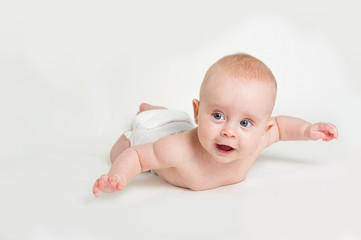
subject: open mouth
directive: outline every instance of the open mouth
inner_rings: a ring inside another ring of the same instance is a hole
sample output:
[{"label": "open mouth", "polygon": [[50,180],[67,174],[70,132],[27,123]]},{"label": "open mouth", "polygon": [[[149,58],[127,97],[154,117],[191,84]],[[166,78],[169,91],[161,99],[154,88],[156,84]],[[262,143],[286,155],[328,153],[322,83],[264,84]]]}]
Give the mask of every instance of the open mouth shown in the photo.
[{"label": "open mouth", "polygon": [[217,148],[218,151],[222,153],[227,154],[231,153],[231,152],[235,149],[227,145],[224,145],[216,144]]}]

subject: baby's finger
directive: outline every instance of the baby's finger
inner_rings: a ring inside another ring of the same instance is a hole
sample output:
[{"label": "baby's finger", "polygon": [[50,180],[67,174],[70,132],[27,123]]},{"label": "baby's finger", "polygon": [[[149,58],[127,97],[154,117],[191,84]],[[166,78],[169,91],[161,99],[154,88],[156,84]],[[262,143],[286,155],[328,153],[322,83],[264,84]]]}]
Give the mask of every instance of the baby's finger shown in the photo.
[{"label": "baby's finger", "polygon": [[325,123],[321,122],[323,123],[318,123],[318,129],[321,131],[325,132],[331,130],[332,132],[331,128],[332,129],[331,125],[327,123]]},{"label": "baby's finger", "polygon": [[98,193],[99,189],[99,180],[96,180],[96,181],[93,187],[93,193],[96,198],[100,197],[99,196],[99,191]]},{"label": "baby's finger", "polygon": [[97,192],[94,192],[94,196],[97,198],[101,195]]},{"label": "baby's finger", "polygon": [[108,180],[108,175],[105,174],[101,176],[99,180],[99,187],[101,188],[105,188],[107,186]]},{"label": "baby's finger", "polygon": [[123,186],[119,181],[116,185],[116,190],[121,191],[123,188]]},{"label": "baby's finger", "polygon": [[326,136],[321,139],[326,142],[327,142],[333,139],[334,138],[326,135],[324,135]]},{"label": "baby's finger", "polygon": [[326,135],[331,136],[334,138],[338,137],[337,136],[337,128],[333,125],[329,123],[320,123],[318,127],[319,129],[319,131],[324,132]]},{"label": "baby's finger", "polygon": [[323,141],[330,141],[336,138],[337,134],[336,136],[337,132],[336,133],[326,132],[325,132],[324,136]]},{"label": "baby's finger", "polygon": [[329,123],[330,130],[329,128],[328,133],[330,134],[328,134],[330,138],[329,140],[336,139],[338,138],[338,133],[337,129],[334,125]]},{"label": "baby's finger", "polygon": [[117,184],[119,181],[119,177],[115,176],[110,176],[109,179],[110,185],[115,189]]},{"label": "baby's finger", "polygon": [[338,137],[338,131],[335,125],[331,124],[330,125],[332,126],[334,138],[337,139]]}]

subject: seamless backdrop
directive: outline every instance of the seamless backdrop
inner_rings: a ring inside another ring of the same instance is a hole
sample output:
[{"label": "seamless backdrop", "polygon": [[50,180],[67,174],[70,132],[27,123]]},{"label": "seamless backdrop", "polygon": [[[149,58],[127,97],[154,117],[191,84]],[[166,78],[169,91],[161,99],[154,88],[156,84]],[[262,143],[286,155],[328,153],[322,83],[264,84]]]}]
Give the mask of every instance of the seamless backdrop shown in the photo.
[{"label": "seamless backdrop", "polygon": [[[265,239],[361,239],[360,224],[360,139],[361,101],[360,66],[361,42],[359,6],[358,1],[143,1],[17,1],[0,1],[0,239]],[[222,56],[236,52],[246,52],[264,61],[272,70],[278,82],[278,96],[274,113],[297,116],[313,122],[326,121],[334,123],[339,129],[339,139],[330,143],[316,142],[295,142],[279,143],[267,149],[257,161],[247,180],[243,183],[204,192],[193,192],[172,187],[154,175],[142,174],[121,193],[94,199],[91,192],[92,183],[109,168],[108,157],[109,149],[118,136],[129,127],[140,103],[145,102],[184,110],[192,115],[191,100],[197,98],[202,79],[209,66]]]}]

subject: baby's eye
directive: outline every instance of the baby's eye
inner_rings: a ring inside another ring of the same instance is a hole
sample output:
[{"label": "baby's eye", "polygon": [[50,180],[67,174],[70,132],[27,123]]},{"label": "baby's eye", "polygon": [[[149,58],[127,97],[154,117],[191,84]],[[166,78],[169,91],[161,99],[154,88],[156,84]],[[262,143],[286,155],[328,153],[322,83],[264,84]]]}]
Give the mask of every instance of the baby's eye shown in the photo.
[{"label": "baby's eye", "polygon": [[252,123],[246,120],[242,120],[240,123],[241,126],[244,127],[249,127],[253,124]]},{"label": "baby's eye", "polygon": [[216,120],[224,120],[224,118],[221,113],[214,113],[213,116]]}]

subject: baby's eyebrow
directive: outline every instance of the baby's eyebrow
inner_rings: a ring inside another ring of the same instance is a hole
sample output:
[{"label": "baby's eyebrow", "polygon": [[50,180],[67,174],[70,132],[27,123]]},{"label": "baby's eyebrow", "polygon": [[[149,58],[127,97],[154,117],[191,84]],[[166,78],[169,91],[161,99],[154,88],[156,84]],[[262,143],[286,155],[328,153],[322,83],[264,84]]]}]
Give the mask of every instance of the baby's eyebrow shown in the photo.
[{"label": "baby's eyebrow", "polygon": [[247,112],[243,114],[243,117],[247,119],[252,120],[254,122],[258,122],[260,119],[257,115],[252,113]]},{"label": "baby's eyebrow", "polygon": [[[244,112],[246,113],[242,113],[242,117],[241,117],[242,119],[240,120],[247,119],[254,121],[252,122],[257,122],[261,119],[255,114],[250,112]],[[218,104],[210,104],[208,107],[209,109],[214,110],[214,109],[219,110],[221,110],[227,108]]]},{"label": "baby's eyebrow", "polygon": [[217,104],[210,104],[208,107],[208,108],[213,110],[214,109],[219,109],[217,110],[224,109],[224,107]]}]

